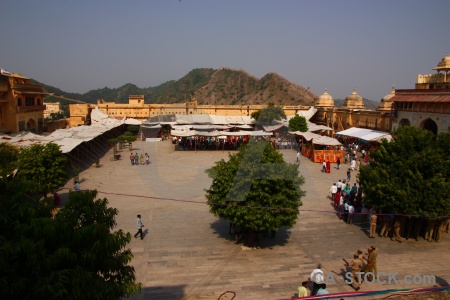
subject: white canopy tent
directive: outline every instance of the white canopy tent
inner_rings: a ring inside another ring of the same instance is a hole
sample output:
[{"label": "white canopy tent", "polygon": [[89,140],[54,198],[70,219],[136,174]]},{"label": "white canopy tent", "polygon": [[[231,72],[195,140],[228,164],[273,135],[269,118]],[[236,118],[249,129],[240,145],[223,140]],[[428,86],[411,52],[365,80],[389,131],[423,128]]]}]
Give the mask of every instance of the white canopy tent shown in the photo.
[{"label": "white canopy tent", "polygon": [[326,136],[322,136],[308,131],[309,132],[303,132],[298,131],[294,132],[288,132],[295,135],[304,137],[307,141],[312,141],[313,144],[323,145],[332,146],[338,146],[342,145],[337,139]]},{"label": "white canopy tent", "polygon": [[334,135],[339,136],[348,136],[357,138],[363,141],[381,141],[382,139],[386,139],[391,142],[392,138],[392,137],[389,133],[376,130],[361,128],[353,127],[346,130],[338,132]]}]

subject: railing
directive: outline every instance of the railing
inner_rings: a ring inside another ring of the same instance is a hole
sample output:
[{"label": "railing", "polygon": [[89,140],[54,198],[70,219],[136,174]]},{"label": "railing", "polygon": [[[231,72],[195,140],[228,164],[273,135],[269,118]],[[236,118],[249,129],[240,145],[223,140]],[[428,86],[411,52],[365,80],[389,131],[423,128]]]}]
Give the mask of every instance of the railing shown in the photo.
[{"label": "railing", "polygon": [[46,105],[39,105],[35,106],[18,106],[17,108],[17,112],[20,113],[32,111],[40,110],[44,111],[46,109]]}]

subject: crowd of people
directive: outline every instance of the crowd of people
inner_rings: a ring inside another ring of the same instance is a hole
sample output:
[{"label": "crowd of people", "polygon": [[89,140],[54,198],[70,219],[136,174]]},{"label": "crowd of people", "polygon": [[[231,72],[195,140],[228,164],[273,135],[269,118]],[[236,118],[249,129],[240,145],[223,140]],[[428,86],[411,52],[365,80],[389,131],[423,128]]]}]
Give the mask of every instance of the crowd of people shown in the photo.
[{"label": "crowd of people", "polygon": [[[180,150],[238,150],[241,145],[248,143],[250,136],[228,136],[214,137],[200,136],[180,137],[172,136],[172,143],[177,146],[175,149]],[[273,137],[258,136],[257,139],[269,141],[274,149],[292,149],[299,150],[299,142],[292,138],[276,135]]]},{"label": "crowd of people", "polygon": [[[378,237],[384,237],[401,243],[406,239],[412,238],[417,240],[421,237],[428,241],[433,241],[440,242],[444,232],[448,234],[450,225],[450,218],[429,218],[422,216],[409,216],[390,214],[389,212],[377,211],[372,207],[364,203],[363,186],[355,182],[351,183],[352,175],[352,171],[359,171],[359,165],[354,169],[353,164],[358,158],[357,149],[359,148],[357,144],[350,144],[348,147],[348,155],[352,162],[352,166],[347,170],[346,179],[339,180],[331,186],[329,193],[331,194],[331,200],[339,218],[348,224],[353,224],[355,215],[357,215],[361,226],[369,228],[369,237],[374,238],[378,235]],[[368,155],[362,148],[361,153],[362,160]],[[329,168],[325,163],[323,168]]]},{"label": "crowd of people", "polygon": [[[378,251],[376,245],[371,245],[365,254],[363,250],[359,249],[354,253],[353,258],[349,263],[344,257],[343,260],[348,270],[349,274],[351,271],[351,276],[345,275],[345,281],[357,291],[361,288],[360,287],[364,280],[371,282],[376,279],[378,273],[377,264]],[[325,275],[322,269],[322,265],[319,263],[316,268],[312,271],[308,281],[303,281],[302,284],[298,288],[297,297],[300,298],[309,296],[308,290],[310,290],[310,296],[323,295],[330,294],[326,288],[326,282],[328,278]]]},{"label": "crowd of people", "polygon": [[148,154],[148,153],[138,155],[140,154],[136,152],[135,154],[131,153],[130,156],[131,165],[149,165],[150,163],[150,158]]},{"label": "crowd of people", "polygon": [[249,138],[248,136],[229,136],[225,138],[217,137],[195,136],[188,137],[173,137],[172,143],[179,146],[174,149],[183,150],[236,150],[243,144],[247,143]]}]

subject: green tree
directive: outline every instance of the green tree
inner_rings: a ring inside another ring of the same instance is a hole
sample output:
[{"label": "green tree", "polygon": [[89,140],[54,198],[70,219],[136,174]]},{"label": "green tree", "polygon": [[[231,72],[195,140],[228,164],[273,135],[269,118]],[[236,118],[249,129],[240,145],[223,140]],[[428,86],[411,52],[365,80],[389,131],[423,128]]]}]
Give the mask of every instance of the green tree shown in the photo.
[{"label": "green tree", "polygon": [[402,127],[393,133],[396,141],[390,142],[384,140],[377,150],[370,152],[369,165],[361,167],[360,176],[360,182],[364,186],[365,202],[376,207],[386,213],[437,216],[445,216],[450,215],[450,159],[448,155],[448,150],[450,146],[450,133],[442,133],[436,137],[432,132],[414,127]]},{"label": "green tree", "polygon": [[136,125],[131,125],[127,127],[127,131],[128,131],[134,134],[134,135],[138,134],[139,130],[140,130],[140,126]]},{"label": "green tree", "polygon": [[257,121],[258,121],[259,118],[261,113],[261,110],[256,110],[258,111],[255,111],[251,113],[251,117]]},{"label": "green tree", "polygon": [[45,119],[47,122],[52,121],[63,119],[66,117],[65,112],[63,111],[58,111],[60,112],[53,113],[53,112],[47,117]]},{"label": "green tree", "polygon": [[297,115],[294,116],[294,117],[289,120],[289,130],[292,131],[296,131],[307,132],[308,130],[307,122],[305,117]]},{"label": "green tree", "polygon": [[299,187],[305,182],[303,177],[299,176],[298,165],[285,163],[282,155],[272,148],[269,143],[256,141],[252,138],[247,145],[242,146],[236,154],[229,154],[229,161],[221,160],[216,162],[215,166],[205,171],[213,180],[211,187],[206,190],[206,198],[210,207],[210,212],[223,219],[227,220],[245,230],[248,234],[248,241],[251,245],[253,232],[267,230],[277,231],[281,227],[292,227],[296,222],[299,212],[299,208],[302,204],[300,199],[305,193]]},{"label": "green tree", "polygon": [[258,118],[257,121],[264,123],[271,123],[275,120],[279,120],[286,119],[286,116],[282,108],[278,106],[275,106],[274,103],[269,103],[267,107],[262,109]]},{"label": "green tree", "polygon": [[121,299],[140,292],[141,285],[135,283],[135,273],[133,267],[127,265],[133,257],[131,251],[125,248],[132,236],[122,231],[112,231],[116,225],[115,219],[117,209],[107,207],[107,199],[95,199],[96,191],[80,192],[70,192],[69,201],[64,208],[52,218],[49,200],[43,201],[29,196],[26,192],[28,188],[27,184],[16,178],[11,181],[0,183],[0,294],[3,299]]},{"label": "green tree", "polygon": [[128,131],[121,135],[115,138],[109,139],[108,142],[112,144],[123,143],[131,143],[135,141],[136,141],[137,138],[132,132]]},{"label": "green tree", "polygon": [[17,163],[19,151],[19,148],[13,145],[11,145],[7,143],[0,143],[0,176],[4,177],[12,171],[17,167]]},{"label": "green tree", "polygon": [[58,145],[51,143],[43,145],[37,144],[31,146],[31,147],[22,149],[19,154],[18,160],[19,176],[22,179],[33,183],[32,187],[33,192],[46,195],[48,193],[52,193],[60,187],[63,186],[68,178],[67,169],[67,158],[61,151]]}]

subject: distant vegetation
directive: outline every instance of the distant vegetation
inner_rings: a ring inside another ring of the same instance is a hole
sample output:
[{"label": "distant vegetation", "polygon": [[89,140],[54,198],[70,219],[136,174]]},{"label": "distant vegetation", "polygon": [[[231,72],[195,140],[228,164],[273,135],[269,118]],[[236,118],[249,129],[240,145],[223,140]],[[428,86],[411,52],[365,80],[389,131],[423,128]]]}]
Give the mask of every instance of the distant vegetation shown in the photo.
[{"label": "distant vegetation", "polygon": [[[155,87],[140,88],[133,84],[128,83],[118,88],[110,88],[106,87],[88,92],[84,94],[68,93],[57,88],[32,80],[36,84],[42,85],[47,91],[66,98],[78,100],[83,102],[95,104],[99,98],[109,102],[128,103],[128,95],[144,95],[145,103],[177,103],[188,102],[195,98],[199,104],[208,105],[266,105],[271,102],[280,105],[313,105],[318,96],[311,91],[289,81],[276,73],[269,73],[259,79],[242,70],[234,70],[227,68],[216,69],[206,68],[199,68],[191,71],[179,80],[171,80]],[[45,102],[60,102],[64,111],[68,111],[68,105],[75,102],[50,96],[45,98]],[[379,103],[364,99],[367,108],[376,108]],[[336,107],[342,106],[343,100],[335,100]]]}]

